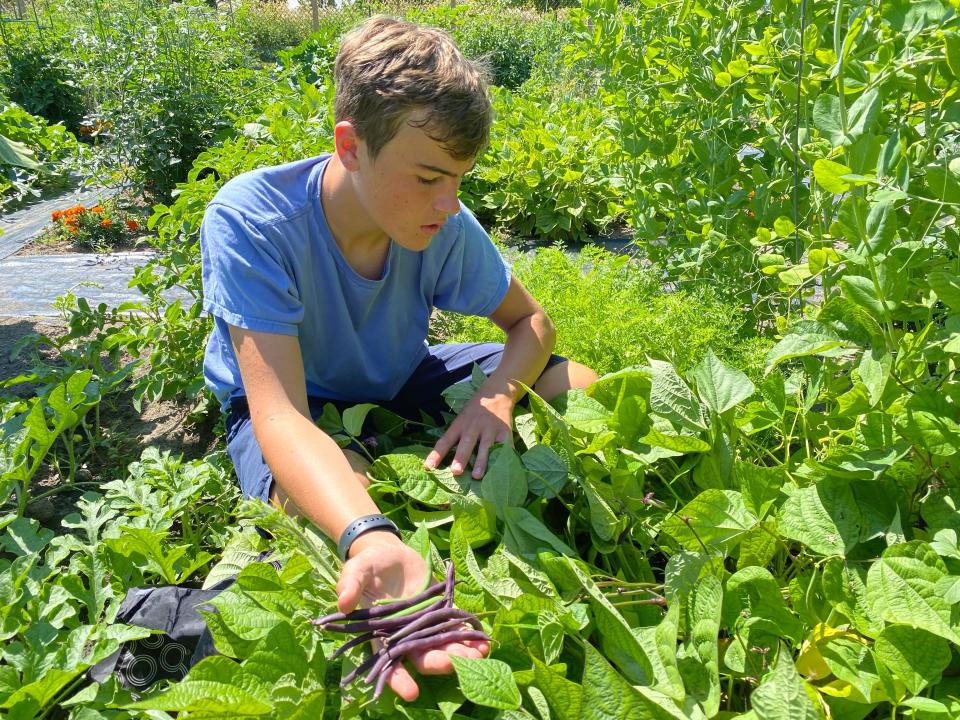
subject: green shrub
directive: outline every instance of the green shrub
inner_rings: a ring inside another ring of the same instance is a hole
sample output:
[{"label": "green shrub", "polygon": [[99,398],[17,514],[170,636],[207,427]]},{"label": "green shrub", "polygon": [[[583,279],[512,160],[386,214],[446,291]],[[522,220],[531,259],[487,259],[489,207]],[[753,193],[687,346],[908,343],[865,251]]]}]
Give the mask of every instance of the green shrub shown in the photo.
[{"label": "green shrub", "polygon": [[[242,7],[238,12],[238,24],[242,25],[258,57],[265,61],[276,61],[280,59],[283,51],[306,43],[312,35],[312,16],[308,6],[292,10],[280,4],[255,2]],[[373,9],[361,3],[352,3],[339,8],[329,7],[320,7],[318,32],[324,36],[333,38],[338,46],[340,37],[352,27],[374,13]]]},{"label": "green shrub", "polygon": [[329,26],[309,35],[303,42],[296,46],[278,53],[278,58],[290,84],[295,87],[301,79],[311,84],[330,83],[333,76],[334,63],[340,44],[340,32],[338,28]]},{"label": "green shrub", "polygon": [[501,91],[494,91],[496,121],[493,128],[490,147],[478,161],[476,170],[465,179],[462,192],[468,203],[484,221],[507,228],[515,236],[535,236],[543,240],[584,240],[604,229],[620,216],[620,180],[617,173],[621,149],[603,109],[591,101],[572,94],[554,97],[546,90],[533,88],[517,94]]},{"label": "green shrub", "polygon": [[123,0],[103,9],[95,16],[85,16],[81,8],[74,37],[75,49],[85,68],[83,84],[93,96],[92,121],[99,127],[110,128],[112,165],[124,167],[153,197],[166,198],[178,182],[184,181],[195,158],[233,125],[233,118],[259,103],[261,88],[272,83],[271,77],[254,69],[254,61],[247,53],[245,36],[239,21],[222,18],[214,10],[196,1],[172,5],[136,5]]},{"label": "green shrub", "polygon": [[237,10],[255,52],[260,59],[266,61],[277,61],[279,51],[295,46],[307,39],[311,33],[311,16],[308,8],[301,7],[293,11],[281,4],[253,2],[245,5]]},{"label": "green shrub", "polygon": [[80,152],[75,138],[61,125],[50,125],[42,118],[32,115],[16,104],[0,105],[0,210],[4,210],[29,196],[38,196],[41,188],[67,184],[70,169],[77,162]]},{"label": "green shrub", "polygon": [[[278,59],[286,66],[293,59],[305,62],[304,67],[319,76],[329,75],[342,35],[374,13],[382,12],[405,17],[412,22],[441,28],[449,32],[466,56],[476,59],[484,59],[490,68],[493,84],[510,89],[518,88],[529,78],[539,58],[547,51],[555,51],[559,45],[556,23],[541,18],[534,13],[503,9],[499,12],[482,11],[468,5],[405,8],[366,4],[354,4],[334,11],[324,11],[320,17],[320,28],[317,33],[309,33],[310,19],[301,11],[292,13],[283,9],[253,6],[245,11],[247,31],[252,34],[254,47],[263,59]],[[319,61],[310,65],[309,59]]]},{"label": "green shrub", "polygon": [[512,89],[520,86],[530,75],[534,57],[535,47],[527,32],[529,21],[519,21],[519,13],[511,12],[508,17],[503,14],[478,13],[468,5],[459,5],[455,7],[436,7],[413,11],[408,18],[415,22],[443,28],[450,33],[463,53],[473,59],[485,59],[490,68],[493,84]]},{"label": "green shrub", "polygon": [[41,116],[51,123],[62,122],[70,131],[77,132],[85,112],[84,93],[76,81],[76,71],[69,62],[68,46],[58,37],[41,38],[32,31],[28,33],[10,33],[4,46],[5,52],[0,55],[0,92],[32,114]]},{"label": "green shrub", "polygon": [[[597,246],[588,246],[578,255],[567,254],[557,247],[543,248],[517,258],[513,268],[515,274],[551,317],[557,329],[556,352],[591,366],[601,374],[632,365],[645,363],[648,355],[669,360],[682,370],[693,366],[711,346],[717,355],[738,366],[752,367],[758,363],[754,349],[744,359],[740,332],[745,320],[738,309],[717,299],[709,289],[665,293],[660,290],[659,274],[652,269],[644,269],[624,255],[615,255]],[[434,322],[432,333],[433,339],[451,342],[503,341],[503,333],[486,319],[441,313]]]}]

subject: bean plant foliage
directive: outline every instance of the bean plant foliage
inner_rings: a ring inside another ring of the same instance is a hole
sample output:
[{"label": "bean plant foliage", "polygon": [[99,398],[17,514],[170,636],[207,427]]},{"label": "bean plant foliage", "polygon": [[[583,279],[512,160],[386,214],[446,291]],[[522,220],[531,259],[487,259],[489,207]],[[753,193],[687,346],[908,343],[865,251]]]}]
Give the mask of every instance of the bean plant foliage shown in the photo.
[{"label": "bean plant foliage", "polygon": [[[56,538],[23,517],[7,516],[3,578],[7,592],[4,708],[30,718],[54,701],[113,718],[160,710],[196,717],[403,716],[412,717],[709,718],[866,717],[872,709],[891,706],[920,717],[952,716],[957,710],[951,678],[960,629],[957,613],[957,482],[947,462],[960,445],[947,416],[929,424],[930,407],[906,401],[901,410],[861,416],[862,433],[890,431],[883,444],[849,443],[837,436],[829,453],[804,451],[830,444],[820,423],[826,413],[809,408],[812,387],[823,382],[823,362],[794,364],[788,377],[774,369],[760,386],[710,353],[684,376],[661,360],[607,374],[586,391],[572,391],[550,405],[531,393],[529,410],[516,415],[516,447],[498,447],[483,481],[422,468],[430,430],[414,445],[398,419],[367,404],[340,415],[330,408],[320,423],[347,443],[368,419],[378,432],[376,445],[390,448],[370,466],[372,496],[439,571],[448,559],[457,568],[456,604],[477,616],[493,640],[490,658],[456,661],[455,677],[426,679],[420,700],[401,706],[389,692],[373,703],[363,684],[339,698],[328,688],[364,658],[360,649],[330,663],[339,635],[319,632],[310,621],[333,610],[337,564],[328,542],[260,503],[243,506],[239,513],[270,531],[279,567],[254,560],[259,539],[230,534],[205,497],[222,493],[230,481],[214,461],[182,467],[150,450],[127,479],[80,503],[82,514],[66,523],[80,533]],[[144,581],[183,582],[211,561],[210,546],[223,554],[206,582],[240,571],[236,582],[204,614],[220,654],[197,663],[183,681],[134,699],[117,688],[87,685],[74,695],[82,669],[144,631],[110,624],[121,589]],[[452,409],[461,406],[482,378],[448,393]],[[783,349],[771,352],[771,366],[787,362]],[[934,467],[940,482],[930,483],[923,469]],[[811,397],[832,403],[825,389]]]}]

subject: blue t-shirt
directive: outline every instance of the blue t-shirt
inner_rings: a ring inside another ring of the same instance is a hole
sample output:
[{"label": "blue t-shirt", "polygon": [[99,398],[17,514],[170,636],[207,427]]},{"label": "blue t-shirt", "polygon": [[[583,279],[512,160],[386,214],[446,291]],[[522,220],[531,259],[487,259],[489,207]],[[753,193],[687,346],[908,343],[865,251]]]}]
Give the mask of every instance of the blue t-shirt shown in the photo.
[{"label": "blue t-shirt", "polygon": [[428,323],[433,307],[470,315],[490,316],[501,303],[509,287],[510,270],[486,232],[464,205],[433,237],[427,249],[416,253],[391,242],[381,279],[371,281],[351,269],[336,244],[324,216],[320,196],[321,179],[328,155],[261,169],[235,177],[220,190],[206,210],[200,233],[205,310],[215,317],[215,326],[207,344],[204,362],[205,380],[226,411],[230,398],[245,395],[226,323],[246,329],[297,336],[302,354],[308,395],[355,402],[392,400],[426,354]]}]

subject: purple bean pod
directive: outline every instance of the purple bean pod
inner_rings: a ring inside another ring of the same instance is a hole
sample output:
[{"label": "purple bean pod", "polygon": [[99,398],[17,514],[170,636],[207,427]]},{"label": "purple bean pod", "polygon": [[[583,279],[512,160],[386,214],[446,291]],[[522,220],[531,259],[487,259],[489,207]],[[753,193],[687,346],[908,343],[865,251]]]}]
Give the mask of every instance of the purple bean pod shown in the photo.
[{"label": "purple bean pod", "polygon": [[436,635],[413,640],[408,639],[391,648],[390,655],[394,657],[400,657],[415,652],[429,650],[452,643],[462,642],[468,640],[480,640],[489,642],[493,641],[485,632],[474,630],[453,630]]},{"label": "purple bean pod", "polygon": [[399,657],[394,655],[389,648],[383,647],[376,656],[376,660],[365,676],[364,681],[365,684],[371,684],[383,671],[387,664]]},{"label": "purple bean pod", "polygon": [[375,634],[373,631],[357,636],[349,640],[344,643],[332,653],[329,659],[331,661],[339,657],[349,649],[363,643],[375,639]]},{"label": "purple bean pod", "polygon": [[330,623],[322,625],[321,629],[335,632],[358,633],[380,630],[393,630],[421,617],[425,614],[444,606],[445,598],[440,599],[423,609],[409,615],[397,617],[381,617],[343,624],[339,623]]},{"label": "purple bean pod", "polygon": [[401,659],[391,659],[382,670],[377,680],[372,700],[377,700],[385,688],[388,677],[393,670],[399,663]]},{"label": "purple bean pod", "polygon": [[310,621],[315,625],[323,626],[332,623],[344,621],[351,622],[362,621],[394,614],[441,593],[448,591],[448,582],[442,581],[434,584],[421,593],[413,597],[367,608],[355,610],[348,613],[338,612]]},{"label": "purple bean pod", "polygon": [[354,679],[374,666],[379,658],[379,654],[372,654],[346,675],[340,682],[340,686],[344,687],[354,680]]},{"label": "purple bean pod", "polygon": [[[474,618],[467,618],[457,617],[452,619],[427,627],[405,635],[400,641],[405,641],[429,637],[444,632],[462,627],[467,624],[473,626],[476,630],[483,631],[482,625]],[[389,638],[385,641],[389,644],[396,642]]]},{"label": "purple bean pod", "polygon": [[456,608],[451,608],[441,607],[425,615],[410,623],[403,626],[386,638],[386,644],[394,644],[411,633],[426,628],[428,628],[437,623],[456,618],[464,620],[473,616],[466,611]]},{"label": "purple bean pod", "polygon": [[458,642],[466,640],[478,640],[491,641],[490,637],[484,632],[475,630],[455,630],[413,640],[406,639],[399,643],[390,647],[384,647],[380,652],[375,662],[364,679],[365,684],[371,684],[384,670],[389,663],[401,659],[409,653],[436,648],[454,642]]},{"label": "purple bean pod", "polygon": [[452,560],[448,563],[445,581],[445,595],[446,607],[453,607],[454,597],[454,587],[456,583],[455,579],[455,568]]}]

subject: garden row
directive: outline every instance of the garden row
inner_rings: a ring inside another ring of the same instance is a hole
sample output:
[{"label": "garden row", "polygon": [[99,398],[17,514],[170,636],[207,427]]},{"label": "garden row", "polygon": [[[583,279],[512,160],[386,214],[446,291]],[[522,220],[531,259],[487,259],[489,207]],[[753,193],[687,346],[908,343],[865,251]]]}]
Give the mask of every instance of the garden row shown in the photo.
[{"label": "garden row", "polygon": [[[960,715],[960,472],[960,240],[954,224],[960,184],[956,94],[960,75],[960,20],[946,3],[698,2],[621,7],[609,0],[588,0],[559,19],[538,20],[559,53],[537,52],[529,78],[494,91],[498,118],[491,147],[464,185],[464,197],[503,236],[574,240],[620,220],[633,227],[641,261],[590,249],[574,257],[554,247],[515,257],[515,270],[559,325],[558,351],[591,364],[605,376],[551,406],[536,398],[516,420],[516,449],[499,448],[483,483],[423,469],[420,460],[443,428],[417,427],[370,406],[323,416],[323,429],[349,443],[366,423],[378,432],[370,491],[415,547],[457,567],[456,603],[477,615],[494,641],[490,659],[457,663],[456,676],[425,681],[422,698],[408,706],[360,689],[353,698],[332,690],[363,654],[328,660],[338,642],[309,623],[330,611],[338,565],[327,541],[262,507],[240,504],[223,454],[185,463],[153,450],[80,501],[59,537],[28,518],[32,478],[54,462],[71,482],[81,461],[103,449],[101,399],[125,388],[138,402],[201,397],[196,414],[212,413],[199,368],[210,320],[200,314],[198,231],[205,206],[222,183],[248,169],[305,157],[330,147],[331,58],[349,14],[280,57],[270,85],[199,151],[173,197],[155,205],[150,223],[158,256],[133,278],[144,300],[114,309],[65,298],[66,336],[34,339],[57,349],[62,363],[2,383],[7,389],[33,382],[38,393],[2,404],[0,499],[9,497],[1,539],[0,708],[22,719],[60,712],[71,718],[191,717],[630,718],[942,718]],[[183,681],[133,694],[112,679],[100,687],[84,680],[85,669],[143,631],[113,622],[124,591],[142,583],[215,582],[237,572],[238,580],[205,616],[221,655],[200,662]],[[491,339],[496,333],[480,320],[443,315],[431,332],[449,341]],[[441,25],[471,10],[435,8],[409,12]],[[274,533],[272,565],[255,561],[265,546],[250,524]],[[161,293],[176,284],[194,301],[167,303]],[[448,396],[454,411],[472,389],[462,386]]]},{"label": "garden row", "polygon": [[[277,55],[310,38],[308,13],[282,12],[272,5],[249,4],[219,11],[200,1],[167,5],[128,0],[108,3],[65,0],[42,6],[23,22],[6,24],[0,56],[0,96],[6,109],[0,116],[0,135],[7,139],[0,160],[10,179],[0,187],[0,207],[20,201],[40,185],[61,181],[69,170],[78,170],[105,183],[122,182],[133,194],[166,200],[202,151],[232,135],[235,119],[257,113],[268,101],[286,98],[291,81],[296,92],[296,76],[277,64]],[[557,22],[539,20],[538,14],[518,8],[477,12],[471,9],[442,7],[417,10],[398,7],[413,18],[447,27],[471,56],[489,58],[494,83],[511,89],[523,83],[544,56],[556,52]],[[321,51],[307,59],[320,64],[296,69],[328,73],[323,46],[334,46],[342,32],[378,9],[390,11],[391,7],[355,4],[338,11],[325,10],[320,19],[321,30],[310,44]],[[98,151],[82,153],[65,130]]]}]

